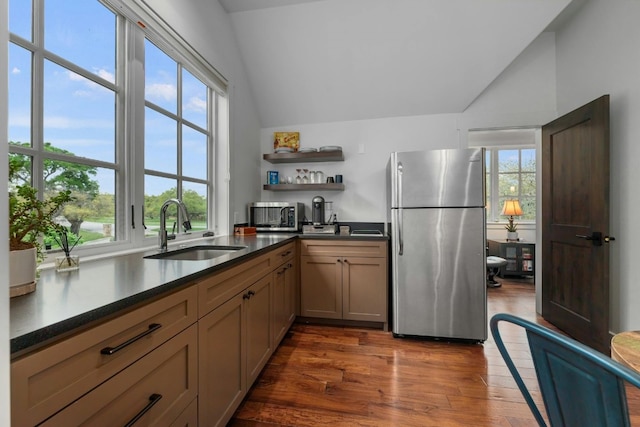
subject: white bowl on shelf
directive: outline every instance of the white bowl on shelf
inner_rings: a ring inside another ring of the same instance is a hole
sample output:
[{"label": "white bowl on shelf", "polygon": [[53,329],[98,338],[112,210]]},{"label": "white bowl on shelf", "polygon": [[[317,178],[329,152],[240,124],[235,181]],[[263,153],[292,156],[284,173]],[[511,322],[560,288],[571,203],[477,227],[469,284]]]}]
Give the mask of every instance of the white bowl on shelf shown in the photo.
[{"label": "white bowl on shelf", "polygon": [[323,146],[319,148],[319,151],[323,152],[330,151],[342,151],[342,147],[340,146]]},{"label": "white bowl on shelf", "polygon": [[292,148],[288,147],[280,147],[275,149],[275,153],[279,154],[280,153],[293,153],[294,151]]}]

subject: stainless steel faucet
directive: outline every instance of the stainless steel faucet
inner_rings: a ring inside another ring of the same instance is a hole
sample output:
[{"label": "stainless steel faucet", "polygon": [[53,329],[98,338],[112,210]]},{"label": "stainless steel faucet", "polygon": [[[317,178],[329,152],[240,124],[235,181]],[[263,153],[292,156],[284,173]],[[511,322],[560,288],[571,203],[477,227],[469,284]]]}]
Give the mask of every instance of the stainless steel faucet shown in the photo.
[{"label": "stainless steel faucet", "polygon": [[159,243],[160,251],[165,252],[167,249],[167,243],[168,237],[166,227],[166,212],[170,204],[176,204],[180,210],[184,221],[183,226],[185,231],[191,230],[191,226],[187,209],[184,203],[180,200],[176,198],[172,198],[165,201],[162,206],[160,212],[160,222]]}]

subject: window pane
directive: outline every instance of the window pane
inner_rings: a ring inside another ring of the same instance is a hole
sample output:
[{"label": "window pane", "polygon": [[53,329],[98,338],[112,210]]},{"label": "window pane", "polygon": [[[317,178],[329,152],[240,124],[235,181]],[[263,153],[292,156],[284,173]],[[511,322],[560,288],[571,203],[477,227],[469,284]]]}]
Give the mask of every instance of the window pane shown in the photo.
[{"label": "window pane", "polygon": [[182,135],[183,141],[182,151],[183,155],[183,166],[182,164],[183,175],[193,178],[207,179],[207,135],[186,126],[182,125],[183,133]]},{"label": "window pane", "polygon": [[167,110],[172,113],[177,113],[177,63],[153,44],[145,39],[145,99]]},{"label": "window pane", "polygon": [[521,167],[522,171],[533,172],[536,170],[536,164],[535,149],[522,149],[521,152],[522,159],[521,160]]},{"label": "window pane", "polygon": [[498,166],[499,172],[517,172],[519,169],[519,150],[500,150],[498,154]]},{"label": "window pane", "polygon": [[528,220],[535,220],[536,216],[536,201],[535,197],[520,197],[520,203],[523,210],[523,214],[519,219]]},{"label": "window pane", "polygon": [[176,121],[147,107],[145,111],[145,169],[158,171],[168,173],[177,173],[177,125]]},{"label": "window pane", "polygon": [[[48,159],[44,159],[44,192],[45,198],[51,197],[61,190],[71,190],[74,200],[64,205],[56,222],[69,228],[73,235],[82,237],[78,245],[101,243],[111,241],[115,222],[115,203],[114,194],[100,193],[100,184],[98,180],[99,175],[105,182],[114,181],[114,171],[90,166],[78,163]],[[109,224],[108,228],[102,225]],[[103,229],[108,230],[108,235]],[[107,185],[113,188],[113,184]]]},{"label": "window pane", "polygon": [[536,193],[535,173],[521,173],[521,179],[520,196],[531,196],[535,197]]},{"label": "window pane", "polygon": [[191,222],[192,230],[207,230],[207,185],[189,182],[184,182],[183,187],[183,201],[187,207]]},{"label": "window pane", "polygon": [[29,147],[31,143],[31,52],[20,47],[12,43],[9,43],[9,74],[8,97],[9,108],[8,121],[9,141],[12,143],[26,143]]},{"label": "window pane", "polygon": [[111,82],[115,83],[115,62],[116,22],[115,15],[97,1],[77,0],[45,0],[45,48],[50,51]]},{"label": "window pane", "polygon": [[517,197],[519,193],[519,174],[499,174],[499,196],[509,196],[510,198]]},{"label": "window pane", "polygon": [[108,161],[115,162],[115,118],[116,96],[114,92],[65,68],[59,66],[49,61],[45,61],[44,86],[44,143],[51,143],[54,148],[67,154]]},{"label": "window pane", "polygon": [[9,0],[9,31],[17,35],[30,41],[32,40],[32,7],[31,9],[32,2],[27,0]]},{"label": "window pane", "polygon": [[86,219],[81,228],[83,238],[81,243],[86,244],[104,243],[105,242],[116,240],[116,214],[115,171],[103,168],[96,168],[95,180],[99,183],[99,193],[93,198],[89,207],[90,211]]},{"label": "window pane", "polygon": [[182,114],[183,118],[205,129],[207,128],[207,88],[200,80],[196,79],[193,75],[183,68],[182,75],[183,84],[182,89]]},{"label": "window pane", "polygon": [[9,183],[12,186],[27,184],[31,185],[32,181],[32,159],[30,156],[13,153],[9,153],[9,163],[13,171],[11,179]]},{"label": "window pane", "polygon": [[[145,235],[148,236],[157,235],[160,227],[159,217],[160,209],[163,203],[168,199],[177,197],[177,184],[176,180],[153,176],[149,175],[145,175],[144,220],[146,226]],[[168,230],[172,229],[173,222],[177,222],[177,206],[171,205],[167,211],[167,216],[166,220]]]}]

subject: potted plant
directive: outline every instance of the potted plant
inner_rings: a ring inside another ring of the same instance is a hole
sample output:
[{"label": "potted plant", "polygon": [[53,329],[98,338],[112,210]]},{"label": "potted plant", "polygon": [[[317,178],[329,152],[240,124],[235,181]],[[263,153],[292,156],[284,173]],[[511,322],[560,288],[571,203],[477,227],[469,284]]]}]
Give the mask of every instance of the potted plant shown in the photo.
[{"label": "potted plant", "polygon": [[513,222],[511,219],[508,224],[504,227],[507,231],[507,240],[510,241],[516,241],[518,240],[518,236],[517,229],[518,224]]},{"label": "potted plant", "polygon": [[[37,264],[44,259],[40,240],[42,236],[51,230],[60,230],[61,226],[53,221],[63,204],[72,200],[69,190],[61,191],[45,200],[38,199],[36,189],[27,184],[11,186],[9,193],[9,235],[10,257],[10,297],[26,294],[35,290]],[[19,167],[17,163],[9,161],[9,182],[13,183]]]}]

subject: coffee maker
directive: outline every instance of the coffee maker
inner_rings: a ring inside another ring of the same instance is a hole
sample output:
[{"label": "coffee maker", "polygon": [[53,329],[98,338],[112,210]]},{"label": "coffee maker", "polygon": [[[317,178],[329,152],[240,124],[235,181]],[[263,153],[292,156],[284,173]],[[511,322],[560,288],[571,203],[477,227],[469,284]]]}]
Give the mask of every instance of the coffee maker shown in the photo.
[{"label": "coffee maker", "polygon": [[315,196],[312,200],[312,221],[313,225],[321,225],[325,223],[325,217],[324,219],[325,210],[325,199],[321,196]]},{"label": "coffee maker", "polygon": [[325,199],[321,196],[315,196],[312,200],[311,210],[312,212],[312,225],[303,225],[303,234],[336,234],[336,224],[326,224],[325,215],[326,204]]}]

